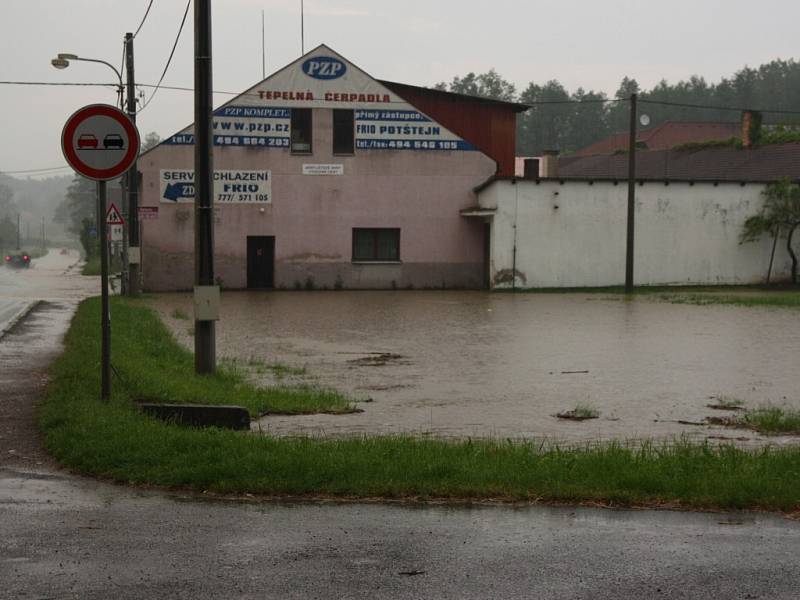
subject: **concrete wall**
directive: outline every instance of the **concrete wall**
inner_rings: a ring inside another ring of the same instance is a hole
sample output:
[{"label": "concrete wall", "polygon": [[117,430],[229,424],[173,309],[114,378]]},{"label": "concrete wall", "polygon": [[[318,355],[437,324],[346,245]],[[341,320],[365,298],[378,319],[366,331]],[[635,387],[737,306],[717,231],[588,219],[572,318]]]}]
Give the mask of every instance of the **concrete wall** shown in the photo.
[{"label": "concrete wall", "polygon": [[[622,285],[625,279],[627,184],[607,182],[547,181],[501,180],[479,193],[479,205],[498,210],[492,219],[491,275],[493,287],[510,287],[516,278],[516,287],[572,287]],[[664,183],[654,182],[636,186],[635,285],[706,284],[743,284],[764,282],[773,242],[766,237],[759,242],[738,245],[739,234],[744,221],[761,207],[764,185]],[[778,243],[771,281],[787,280],[790,272],[790,260],[783,240]],[[513,254],[516,234],[516,260]]]},{"label": "concrete wall", "polygon": [[[481,223],[459,217],[459,210],[477,204],[473,188],[495,172],[496,163],[478,151],[357,150],[353,156],[332,155],[332,110],[313,109],[313,156],[292,155],[287,148],[214,147],[214,169],[270,169],[272,176],[272,202],[266,205],[232,204],[219,207],[215,233],[216,273],[225,288],[246,288],[246,236],[275,236],[275,287],[291,288],[312,278],[316,287],[333,287],[339,279],[345,288],[480,287],[482,283],[483,259]],[[162,145],[146,154],[138,163],[142,176],[141,206],[159,206],[158,220],[143,221],[142,257],[145,288],[151,290],[185,290],[193,286],[193,204],[170,204],[161,201],[159,183],[160,169],[192,169],[194,146]],[[391,264],[352,264],[352,229],[356,227],[400,227],[400,262]],[[344,164],[344,176],[303,176],[302,164]]]}]

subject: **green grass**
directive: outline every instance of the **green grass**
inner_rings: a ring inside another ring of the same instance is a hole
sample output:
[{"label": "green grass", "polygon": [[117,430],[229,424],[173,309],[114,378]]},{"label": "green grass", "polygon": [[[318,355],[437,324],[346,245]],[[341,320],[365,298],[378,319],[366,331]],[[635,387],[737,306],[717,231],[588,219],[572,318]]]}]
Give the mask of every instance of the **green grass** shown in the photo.
[{"label": "green grass", "polygon": [[[260,388],[246,382],[242,374],[223,366],[213,376],[199,376],[194,373],[193,355],[177,343],[155,313],[138,302],[117,298],[111,298],[112,340],[112,363],[119,376],[114,382],[114,392],[123,400],[172,403],[196,403],[243,405],[255,416],[268,412],[286,414],[296,414],[325,412],[338,413],[351,412],[353,407],[346,397],[336,391],[308,386],[300,387],[287,386]],[[80,305],[67,339],[71,349],[67,356],[86,364],[96,366],[100,353],[98,336],[100,306],[98,298],[91,298]],[[96,383],[96,369],[89,369],[87,373],[81,375],[83,386]]]},{"label": "green grass", "polygon": [[98,256],[87,259],[82,268],[81,274],[87,276],[98,276],[101,274],[101,270],[100,257]]},{"label": "green grass", "polygon": [[[175,344],[153,313],[132,302],[116,300],[113,305],[114,363],[128,384],[127,390],[117,380],[110,403],[99,402],[98,301],[93,299],[82,304],[65,339],[65,352],[52,367],[45,400],[38,413],[47,449],[63,464],[80,472],[117,481],[211,492],[428,499],[490,499],[557,502],[599,502],[614,505],[663,505],[702,508],[793,510],[800,509],[800,449],[770,447],[762,450],[747,450],[728,445],[693,444],[681,439],[672,444],[638,443],[605,443],[565,449],[542,443],[499,440],[449,441],[401,436],[334,438],[284,438],[219,430],[183,428],[151,419],[137,411],[130,400],[144,392],[157,399],[189,401],[228,400],[239,405],[260,393],[228,372],[212,377],[194,377],[190,355]],[[304,397],[302,389],[291,392]]]},{"label": "green grass", "polygon": [[762,295],[729,295],[694,293],[678,293],[660,294],[659,299],[663,301],[675,304],[708,305],[730,305],[750,307],[759,306],[787,307],[794,308],[800,307],[800,291],[775,291]]},{"label": "green grass", "polygon": [[747,411],[741,419],[742,422],[751,428],[763,433],[781,434],[790,433],[800,433],[800,412],[796,411],[786,410],[776,407],[766,407]]},{"label": "green grass", "polygon": [[556,416],[563,419],[582,420],[593,419],[599,418],[600,412],[594,408],[587,405],[579,404],[573,409],[565,412],[559,413]]},{"label": "green grass", "polygon": [[743,400],[726,396],[711,397],[714,402],[707,406],[720,410],[742,410],[744,407],[744,402]]},{"label": "green grass", "polygon": [[171,315],[174,319],[183,320],[189,320],[190,318],[189,314],[181,308],[176,308],[172,311]]}]

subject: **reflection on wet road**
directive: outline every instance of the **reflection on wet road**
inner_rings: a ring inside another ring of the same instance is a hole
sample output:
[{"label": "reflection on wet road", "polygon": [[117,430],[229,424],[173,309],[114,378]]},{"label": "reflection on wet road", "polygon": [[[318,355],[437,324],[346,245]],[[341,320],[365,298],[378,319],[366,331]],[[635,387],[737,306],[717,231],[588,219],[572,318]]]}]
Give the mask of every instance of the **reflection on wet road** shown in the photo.
[{"label": "reflection on wet road", "polygon": [[97,278],[81,276],[78,269],[79,253],[72,251],[62,255],[57,251],[51,251],[44,257],[33,259],[29,268],[23,269],[12,268],[4,265],[0,266],[0,338],[20,317],[25,315],[30,307],[37,301],[50,301],[73,305],[83,298],[99,291]]},{"label": "reflection on wet road", "polygon": [[[800,331],[796,311],[781,309],[673,305],[638,296],[632,302],[598,295],[564,294],[494,294],[479,292],[234,292],[224,293],[217,338],[219,355],[307,368],[310,381],[340,389],[370,403],[361,405],[364,413],[340,416],[266,417],[258,425],[270,433],[414,433],[457,436],[538,437],[575,441],[615,438],[687,436],[746,436],[744,443],[763,440],[754,434],[677,423],[681,421],[698,422],[713,412],[706,407],[713,397],[741,398],[749,408],[768,403],[800,408],[800,400],[794,376]],[[152,301],[184,344],[191,345],[190,322],[170,317],[176,307],[191,315],[191,298],[185,294],[171,294]],[[579,423],[557,420],[553,414],[585,404],[600,410],[600,418]],[[791,443],[790,439],[770,438],[773,443]]]},{"label": "reflection on wet road", "polygon": [[34,476],[0,469],[0,569],[3,598],[63,598],[100,599],[183,598],[310,599],[317,598],[600,599],[797,598],[800,525],[776,516],[748,513],[714,514],[574,508],[471,506],[405,506],[225,502],[124,488],[56,475]]},{"label": "reflection on wet road", "polygon": [[28,300],[78,300],[91,294],[99,292],[98,278],[80,276],[77,268],[80,257],[77,251],[69,251],[66,255],[52,249],[46,256],[32,260],[30,268],[22,269],[0,266],[0,305],[6,302]]}]

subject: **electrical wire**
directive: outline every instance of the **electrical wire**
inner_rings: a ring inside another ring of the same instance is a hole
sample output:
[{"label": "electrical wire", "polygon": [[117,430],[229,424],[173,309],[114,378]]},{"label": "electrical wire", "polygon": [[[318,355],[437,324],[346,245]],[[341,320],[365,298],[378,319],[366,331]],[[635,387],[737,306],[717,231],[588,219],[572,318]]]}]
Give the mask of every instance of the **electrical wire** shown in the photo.
[{"label": "electrical wire", "polygon": [[0,170],[0,174],[18,174],[37,173],[41,173],[51,171],[57,171],[71,169],[73,168],[69,166],[60,166],[62,167],[40,168],[36,169],[18,170],[4,171],[6,170]]},{"label": "electrical wire", "polygon": [[138,34],[145,22],[148,16],[154,0],[150,0],[145,13],[139,25],[135,31],[133,35],[134,39]]},{"label": "electrical wire", "polygon": [[800,115],[800,111],[796,111],[780,109],[743,108],[739,107],[732,107],[708,105],[652,100],[646,99],[639,97],[638,102],[643,103],[678,107],[700,109],[741,112],[746,111],[776,114]]},{"label": "electrical wire", "polygon": [[40,86],[101,86],[118,88],[120,83],[94,83],[72,82],[53,82],[31,81],[0,81],[0,85],[17,85]]},{"label": "electrical wire", "polygon": [[184,26],[192,0],[188,0],[185,11],[174,43],[166,64],[159,80],[153,92],[150,97],[138,111],[139,114],[148,106],[155,96],[158,91],[170,65]]}]

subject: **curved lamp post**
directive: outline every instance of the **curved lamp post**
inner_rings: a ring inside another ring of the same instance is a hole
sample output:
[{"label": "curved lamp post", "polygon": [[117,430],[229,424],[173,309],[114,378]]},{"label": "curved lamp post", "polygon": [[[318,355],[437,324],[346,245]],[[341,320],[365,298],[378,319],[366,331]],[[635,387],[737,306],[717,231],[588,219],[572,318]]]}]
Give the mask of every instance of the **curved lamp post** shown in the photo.
[{"label": "curved lamp post", "polygon": [[70,61],[77,61],[90,62],[102,64],[108,67],[114,72],[118,79],[118,93],[120,108],[123,108],[123,97],[124,87],[120,72],[111,64],[103,60],[79,57],[75,54],[63,53],[59,53],[56,58],[52,59],[51,62],[52,66],[58,69],[64,69],[70,66]]}]

